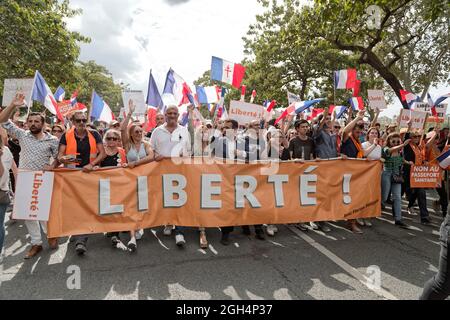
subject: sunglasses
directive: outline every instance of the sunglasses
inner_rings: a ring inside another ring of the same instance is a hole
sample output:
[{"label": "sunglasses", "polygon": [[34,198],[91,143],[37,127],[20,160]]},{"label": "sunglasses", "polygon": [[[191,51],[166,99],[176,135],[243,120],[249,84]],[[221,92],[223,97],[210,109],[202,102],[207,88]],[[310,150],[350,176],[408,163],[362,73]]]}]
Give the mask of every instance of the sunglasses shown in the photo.
[{"label": "sunglasses", "polygon": [[144,132],[140,130],[136,130],[138,131],[134,131],[134,134],[141,134]]},{"label": "sunglasses", "polygon": [[116,137],[107,137],[106,140],[109,141],[117,141],[120,139]]},{"label": "sunglasses", "polygon": [[75,119],[75,122],[78,123],[87,123],[88,120],[86,119]]},{"label": "sunglasses", "polygon": [[342,127],[338,126],[334,126],[334,129],[340,129]]},{"label": "sunglasses", "polygon": [[392,140],[391,143],[394,144],[399,144],[402,142],[399,140]]}]

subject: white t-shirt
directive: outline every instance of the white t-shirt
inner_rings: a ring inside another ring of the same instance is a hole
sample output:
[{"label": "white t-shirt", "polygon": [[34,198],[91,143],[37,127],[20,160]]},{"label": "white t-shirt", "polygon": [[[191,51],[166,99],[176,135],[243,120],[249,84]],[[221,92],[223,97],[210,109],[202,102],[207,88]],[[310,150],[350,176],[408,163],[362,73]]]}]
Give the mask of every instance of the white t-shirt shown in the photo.
[{"label": "white t-shirt", "polygon": [[4,168],[4,170],[3,174],[0,179],[0,190],[7,191],[9,190],[9,186],[10,176],[9,171],[11,168],[13,164],[14,160],[13,156],[8,147],[4,146],[3,149],[3,154],[1,158],[2,163]]},{"label": "white t-shirt", "polygon": [[[382,153],[382,149],[380,145],[378,145],[368,154],[367,154],[366,158],[370,160],[380,160],[381,158]],[[362,145],[363,150],[367,150],[373,145],[369,142],[363,142]]]},{"label": "white t-shirt", "polygon": [[151,148],[159,155],[167,157],[177,157],[184,156],[191,157],[191,141],[189,131],[184,127],[180,125],[171,133],[166,129],[166,123],[156,128],[152,133],[150,141]]}]

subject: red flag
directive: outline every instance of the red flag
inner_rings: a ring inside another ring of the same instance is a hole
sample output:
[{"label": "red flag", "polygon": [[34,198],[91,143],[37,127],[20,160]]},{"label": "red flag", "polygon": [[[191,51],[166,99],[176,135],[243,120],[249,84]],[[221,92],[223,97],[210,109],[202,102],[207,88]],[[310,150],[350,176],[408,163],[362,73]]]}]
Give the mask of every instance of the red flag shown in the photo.
[{"label": "red flag", "polygon": [[361,81],[359,80],[355,80],[353,84],[353,89],[352,87],[353,93],[353,97],[355,97],[359,96]]},{"label": "red flag", "polygon": [[147,117],[148,119],[146,128],[143,129],[147,132],[148,132],[154,128],[156,127],[156,121],[157,109],[155,108],[149,107],[147,113]]},{"label": "red flag", "polygon": [[241,87],[241,96],[240,101],[245,101],[246,87],[247,86],[243,85]]},{"label": "red flag", "polygon": [[277,103],[276,100],[272,100],[267,108],[267,112],[269,112],[274,108]]}]

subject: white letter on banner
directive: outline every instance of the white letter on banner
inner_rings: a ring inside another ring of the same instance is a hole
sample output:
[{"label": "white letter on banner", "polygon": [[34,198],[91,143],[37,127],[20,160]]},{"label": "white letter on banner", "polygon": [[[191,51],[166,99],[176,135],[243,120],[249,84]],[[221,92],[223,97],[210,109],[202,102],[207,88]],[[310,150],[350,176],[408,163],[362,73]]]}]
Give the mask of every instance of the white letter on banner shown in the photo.
[{"label": "white letter on banner", "polygon": [[138,179],[138,211],[143,211],[148,210],[148,183],[147,176],[139,176]]},{"label": "white letter on banner", "polygon": [[212,182],[222,182],[222,176],[219,174],[203,174],[201,178],[201,209],[220,209],[222,206],[222,200],[214,200],[210,197],[213,195],[221,195],[221,186],[212,186]]},{"label": "white letter on banner", "polygon": [[[252,208],[259,208],[262,206],[257,199],[253,194],[257,186],[257,182],[255,178],[251,176],[235,176],[235,208],[245,208],[245,197],[248,200]],[[248,188],[244,188],[244,183],[248,184]]]},{"label": "white letter on banner", "polygon": [[[176,174],[167,174],[163,176],[163,202],[165,208],[178,207],[182,207],[187,201],[187,193],[183,190],[187,184],[186,178],[182,175]],[[178,194],[178,199],[174,199],[173,194]],[[177,185],[175,187],[172,183],[176,181]]]},{"label": "white letter on banner", "polygon": [[99,199],[100,209],[99,207],[100,213],[100,215],[104,215],[118,213],[123,213],[124,209],[124,205],[111,205],[110,200],[110,179],[101,179],[100,182]]},{"label": "white letter on banner", "polygon": [[275,197],[276,203],[276,207],[283,207],[284,205],[283,185],[282,187],[283,182],[288,182],[289,178],[288,179],[288,175],[271,175],[267,178],[269,183],[274,183]]},{"label": "white letter on banner", "polygon": [[317,182],[317,175],[313,174],[308,174],[306,175],[301,175],[300,178],[300,201],[302,206],[311,205],[316,205],[317,203],[316,198],[309,197],[307,193],[316,193],[316,185],[311,186],[307,183],[312,182]]}]

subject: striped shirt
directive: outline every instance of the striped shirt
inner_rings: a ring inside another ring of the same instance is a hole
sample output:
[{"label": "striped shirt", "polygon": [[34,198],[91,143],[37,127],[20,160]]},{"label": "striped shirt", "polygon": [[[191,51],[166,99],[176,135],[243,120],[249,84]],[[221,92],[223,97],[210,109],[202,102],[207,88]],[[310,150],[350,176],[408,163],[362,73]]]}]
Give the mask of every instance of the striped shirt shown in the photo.
[{"label": "striped shirt", "polygon": [[43,170],[44,166],[49,165],[52,158],[56,160],[58,153],[59,142],[56,137],[44,132],[44,135],[42,139],[38,139],[28,130],[24,130],[16,126],[10,119],[8,122],[2,124],[3,128],[7,130],[8,134],[16,137],[21,147],[19,165],[19,169],[30,170]]}]

